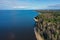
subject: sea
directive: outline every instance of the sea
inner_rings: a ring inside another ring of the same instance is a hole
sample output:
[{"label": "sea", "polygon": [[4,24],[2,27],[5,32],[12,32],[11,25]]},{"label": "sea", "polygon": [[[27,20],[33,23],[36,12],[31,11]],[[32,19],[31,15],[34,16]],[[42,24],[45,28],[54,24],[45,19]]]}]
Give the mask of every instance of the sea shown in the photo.
[{"label": "sea", "polygon": [[34,32],[35,23],[33,18],[38,15],[38,12],[37,12],[33,10],[0,10],[0,40],[36,40],[36,38]]}]

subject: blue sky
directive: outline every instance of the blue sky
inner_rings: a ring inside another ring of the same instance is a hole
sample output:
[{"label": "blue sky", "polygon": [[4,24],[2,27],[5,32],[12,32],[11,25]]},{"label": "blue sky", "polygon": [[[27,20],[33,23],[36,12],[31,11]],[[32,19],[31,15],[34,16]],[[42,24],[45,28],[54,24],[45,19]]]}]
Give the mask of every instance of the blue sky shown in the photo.
[{"label": "blue sky", "polygon": [[33,10],[38,9],[60,9],[60,0],[0,0],[0,10],[8,9],[11,10],[9,9],[13,10],[18,9],[16,10],[25,9],[23,10],[27,9],[29,10],[30,9],[35,9]]}]

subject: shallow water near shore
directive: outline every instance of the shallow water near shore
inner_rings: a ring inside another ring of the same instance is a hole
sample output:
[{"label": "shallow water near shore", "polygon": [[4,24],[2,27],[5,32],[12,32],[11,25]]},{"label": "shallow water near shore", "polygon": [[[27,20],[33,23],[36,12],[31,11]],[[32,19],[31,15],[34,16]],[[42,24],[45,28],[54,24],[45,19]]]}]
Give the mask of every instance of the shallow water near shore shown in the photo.
[{"label": "shallow water near shore", "polygon": [[[11,36],[12,38],[10,39],[13,40],[37,40],[35,39],[34,28],[34,24],[35,24],[33,19],[38,13],[36,11],[30,10],[0,10],[0,40],[8,40]],[[12,36],[12,35],[13,35],[14,36]]]}]

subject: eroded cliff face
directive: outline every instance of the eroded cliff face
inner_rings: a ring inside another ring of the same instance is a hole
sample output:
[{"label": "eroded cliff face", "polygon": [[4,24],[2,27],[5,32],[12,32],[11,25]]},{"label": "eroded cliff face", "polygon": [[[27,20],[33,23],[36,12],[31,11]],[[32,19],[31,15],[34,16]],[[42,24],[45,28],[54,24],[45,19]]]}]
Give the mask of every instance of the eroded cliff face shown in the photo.
[{"label": "eroded cliff face", "polygon": [[[53,13],[42,13],[36,17],[35,18],[36,26],[34,30],[35,30],[35,34],[37,39],[38,40],[41,40],[41,39],[39,39],[39,36],[36,35],[40,35],[40,37],[41,38],[42,38],[42,40],[55,40],[60,40],[60,12],[53,12],[55,13],[51,12]],[[37,20],[39,21],[36,21]]]}]

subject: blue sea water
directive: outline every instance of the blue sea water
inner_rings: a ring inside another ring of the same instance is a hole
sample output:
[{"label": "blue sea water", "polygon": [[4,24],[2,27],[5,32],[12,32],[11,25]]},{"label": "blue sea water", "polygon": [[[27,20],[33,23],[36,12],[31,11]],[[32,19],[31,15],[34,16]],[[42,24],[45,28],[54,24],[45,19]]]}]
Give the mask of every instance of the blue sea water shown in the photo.
[{"label": "blue sea water", "polygon": [[[34,31],[34,22],[33,18],[38,14],[36,11],[30,10],[0,10],[0,40],[9,40],[9,39],[10,38],[10,40],[36,40],[35,38]],[[12,37],[13,34],[14,38],[11,38],[9,37]]]}]

